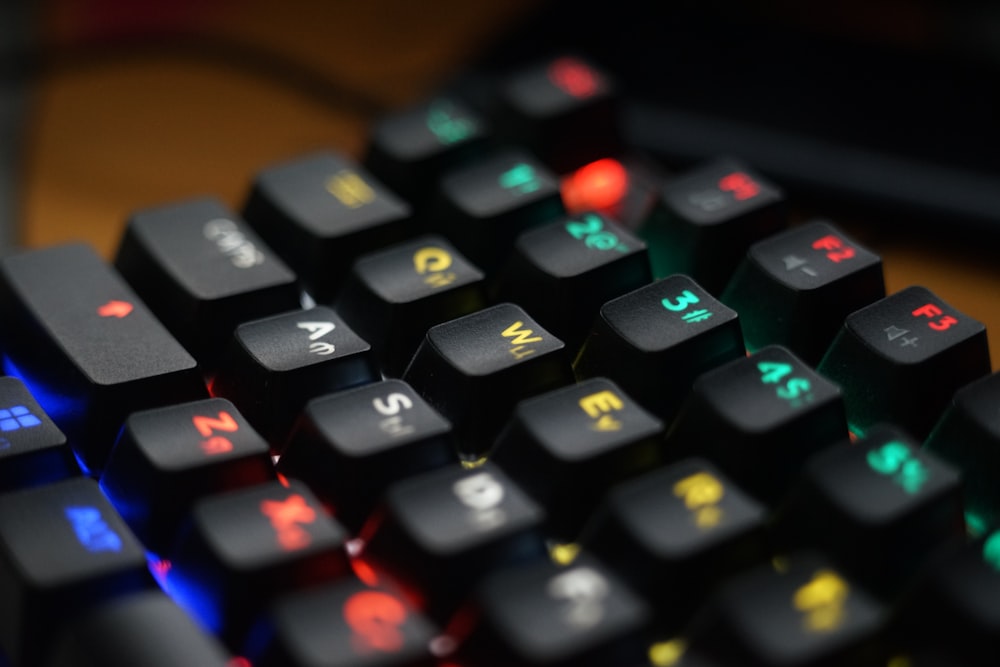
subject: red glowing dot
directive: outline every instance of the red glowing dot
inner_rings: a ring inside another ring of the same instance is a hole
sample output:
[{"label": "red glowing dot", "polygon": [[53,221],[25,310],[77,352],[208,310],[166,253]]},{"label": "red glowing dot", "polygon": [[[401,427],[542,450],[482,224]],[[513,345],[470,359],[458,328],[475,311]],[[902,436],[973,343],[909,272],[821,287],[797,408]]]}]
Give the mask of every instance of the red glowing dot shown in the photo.
[{"label": "red glowing dot", "polygon": [[230,659],[227,663],[227,667],[252,667],[252,663],[246,658],[241,656],[237,656]]},{"label": "red glowing dot", "polygon": [[394,652],[403,647],[404,638],[398,627],[406,621],[408,614],[405,605],[398,599],[390,594],[378,591],[364,591],[353,594],[343,605],[343,616],[357,638],[362,642],[365,648],[386,652]]},{"label": "red glowing dot", "polygon": [[612,158],[603,158],[585,165],[563,179],[561,191],[564,204],[568,213],[572,215],[585,211],[610,209],[619,203],[627,193],[629,184],[628,172],[621,162]]},{"label": "red glowing dot", "polygon": [[373,587],[379,585],[379,577],[377,571],[367,562],[359,558],[355,558],[351,560],[352,568],[356,576],[365,584]]},{"label": "red glowing dot", "polygon": [[598,89],[600,81],[594,71],[585,64],[573,58],[565,57],[556,60],[548,66],[548,76],[552,83],[574,97],[585,98],[592,96]]}]

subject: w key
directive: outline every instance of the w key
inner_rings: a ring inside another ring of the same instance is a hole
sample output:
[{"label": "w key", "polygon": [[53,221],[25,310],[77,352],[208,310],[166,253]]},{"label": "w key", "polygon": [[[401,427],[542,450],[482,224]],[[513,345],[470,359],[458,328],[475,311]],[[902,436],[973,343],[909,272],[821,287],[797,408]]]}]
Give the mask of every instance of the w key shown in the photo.
[{"label": "w key", "polygon": [[156,319],[123,280],[90,247],[83,244],[70,244],[8,256],[0,262],[0,312],[6,372],[21,376],[46,413],[67,433],[87,468],[101,469],[125,416],[136,410],[206,397],[206,391],[195,360]]}]

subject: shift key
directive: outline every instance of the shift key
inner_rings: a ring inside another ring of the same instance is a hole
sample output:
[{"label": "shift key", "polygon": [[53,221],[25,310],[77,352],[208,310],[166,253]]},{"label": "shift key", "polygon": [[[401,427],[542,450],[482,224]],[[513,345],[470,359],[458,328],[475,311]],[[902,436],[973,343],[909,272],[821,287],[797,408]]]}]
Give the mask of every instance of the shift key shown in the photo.
[{"label": "shift key", "polygon": [[101,469],[125,417],[135,410],[208,397],[196,361],[157,320],[121,277],[86,244],[68,244],[11,255],[0,260],[0,333],[6,373],[21,377],[44,409],[65,432],[84,466],[95,473]]}]

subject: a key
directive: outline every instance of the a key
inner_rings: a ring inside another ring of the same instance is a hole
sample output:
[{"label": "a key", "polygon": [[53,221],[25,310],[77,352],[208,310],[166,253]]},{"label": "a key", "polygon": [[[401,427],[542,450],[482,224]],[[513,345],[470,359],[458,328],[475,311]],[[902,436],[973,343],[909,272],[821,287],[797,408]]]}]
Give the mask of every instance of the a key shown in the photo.
[{"label": "a key", "polygon": [[648,473],[612,488],[580,537],[580,544],[622,575],[627,583],[653,605],[660,632],[677,631],[686,624],[707,594],[720,580],[764,560],[769,551],[765,533],[766,508],[745,493],[712,465],[703,459],[687,459]]},{"label": "a key", "polygon": [[126,421],[100,480],[102,489],[149,551],[161,554],[169,547],[193,502],[201,497],[275,479],[269,447],[230,402],[225,399],[214,398],[133,413]]},{"label": "a key", "polygon": [[752,243],[780,231],[786,223],[784,194],[778,188],[739,162],[729,159],[720,159],[701,165],[668,180],[661,190],[661,202],[638,232],[649,244],[654,275],[659,277],[675,273],[689,275],[714,294],[721,291]]},{"label": "a key", "polygon": [[56,644],[49,659],[44,663],[46,667],[176,667],[182,665],[205,667],[234,667],[235,664],[220,643],[202,629],[170,599],[160,591],[148,591],[113,600],[93,610],[69,625]]},{"label": "a key", "polygon": [[645,243],[604,216],[589,212],[524,232],[517,239],[512,254],[496,279],[495,299],[516,303],[532,314],[542,325],[566,342],[571,350],[576,350],[589,332],[600,308],[605,302],[648,284],[652,279]]},{"label": "a key", "polygon": [[431,327],[403,377],[413,388],[454,425],[461,454],[475,459],[487,451],[518,401],[572,382],[570,367],[564,355],[564,343],[536,323],[517,305],[504,303]]},{"label": "a key", "polygon": [[318,152],[270,167],[258,173],[243,209],[243,217],[283,259],[294,268],[315,299],[321,302],[333,298],[354,257],[401,239],[413,231],[408,229],[412,223],[410,207],[351,160],[343,155],[327,152]]},{"label": "a key", "polygon": [[678,275],[655,282],[612,300],[603,305],[590,333],[574,363],[574,370],[578,378],[601,376],[614,377],[623,389],[650,411],[668,422],[674,416],[695,378],[711,368],[746,355],[737,313],[716,300],[699,285],[686,276]]},{"label": "a key", "polygon": [[441,180],[437,211],[429,218],[429,226],[449,239],[475,264],[487,272],[495,270],[504,260],[518,234],[529,228],[554,220],[564,213],[557,177],[529,154],[521,150],[505,149],[490,154],[445,175]]},{"label": "a key", "polygon": [[816,221],[786,231],[753,244],[719,299],[740,313],[742,329],[748,350],[752,352],[767,345],[775,344],[787,347],[807,363],[817,364],[849,314],[884,297],[885,291],[880,258],[844,235],[841,231],[826,222]]},{"label": "a key", "polygon": [[236,329],[211,386],[212,395],[230,399],[254,427],[277,450],[281,449],[295,419],[306,402],[313,397],[377,380],[379,375],[368,343],[361,338],[329,307],[319,306],[310,309],[293,311],[242,324]]},{"label": "a key", "polygon": [[878,422],[891,422],[919,439],[925,438],[957,389],[989,373],[991,366],[985,326],[956,310],[925,288],[913,286],[891,295],[850,315],[818,367],[819,372],[842,387],[851,429],[860,435]]},{"label": "a key", "polygon": [[19,665],[37,664],[47,643],[62,624],[107,600],[145,589],[153,585],[142,546],[100,491],[96,482],[88,478],[79,477],[47,485],[0,495],[0,580],[2,587],[0,598],[0,640],[4,653]]},{"label": "a key", "polygon": [[49,416],[65,431],[85,467],[99,472],[126,416],[136,410],[206,397],[206,392],[196,362],[152,314],[129,287],[88,245],[71,244],[20,253],[0,260],[0,316],[5,324],[2,335],[8,373],[21,377]]},{"label": "a key", "polygon": [[249,226],[217,200],[206,198],[186,201],[137,212],[130,219],[115,259],[115,267],[185,347],[204,365],[212,365],[237,324],[299,307],[299,290],[294,273],[267,247]]},{"label": "a key", "polygon": [[560,539],[572,540],[585,520],[610,486],[655,466],[660,459],[663,431],[662,422],[644,410],[611,381],[603,378],[596,378],[522,401],[488,456],[545,507],[550,519],[549,529]]},{"label": "a key", "polygon": [[409,476],[458,462],[451,434],[451,425],[406,383],[398,380],[387,380],[317,398],[307,404],[278,463],[278,472],[304,481],[322,499],[329,502],[337,519],[353,532],[358,531],[390,484]]},{"label": "a key", "polygon": [[0,377],[0,491],[7,491],[29,486],[43,484],[81,474],[66,437],[42,409],[21,381],[12,377]]},{"label": "a key", "polygon": [[447,240],[435,235],[425,235],[358,258],[333,307],[357,333],[370,343],[385,373],[397,377],[402,374],[423,338],[424,333],[432,326],[481,309],[485,306],[484,274],[464,258]]},{"label": "a key", "polygon": [[669,457],[702,456],[717,464],[745,490],[769,504],[777,502],[811,455],[848,437],[843,400],[839,388],[821,376],[784,348],[770,345],[749,357],[736,360],[704,374],[695,381],[691,393],[668,436],[666,451]]}]

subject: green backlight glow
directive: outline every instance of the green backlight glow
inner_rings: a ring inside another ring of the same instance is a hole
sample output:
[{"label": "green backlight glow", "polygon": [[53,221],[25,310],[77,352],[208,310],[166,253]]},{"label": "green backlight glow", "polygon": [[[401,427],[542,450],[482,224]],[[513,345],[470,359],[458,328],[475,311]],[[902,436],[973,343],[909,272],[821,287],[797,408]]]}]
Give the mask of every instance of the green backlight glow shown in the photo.
[{"label": "green backlight glow", "polygon": [[975,538],[985,533],[987,529],[987,521],[980,515],[970,510],[966,510],[964,517],[966,525],[966,532],[970,537]]},{"label": "green backlight glow", "polygon": [[529,193],[539,189],[540,183],[536,177],[534,169],[531,165],[524,163],[519,163],[501,174],[499,178],[499,183],[501,187],[507,190],[514,190],[522,194]]},{"label": "green backlight glow", "polygon": [[428,128],[442,144],[448,145],[460,142],[473,134],[477,129],[475,124],[472,120],[455,116],[453,104],[445,100],[437,100],[432,103],[428,109],[426,122]]},{"label": "green backlight glow", "polygon": [[920,460],[916,459],[908,446],[901,442],[891,441],[867,453],[867,461],[871,469],[885,476],[889,476],[907,492],[912,495],[918,493],[929,477],[929,472],[926,466]]},{"label": "green backlight glow", "polygon": [[984,561],[996,570],[1000,572],[1000,530],[987,537],[983,544],[982,553]]}]

